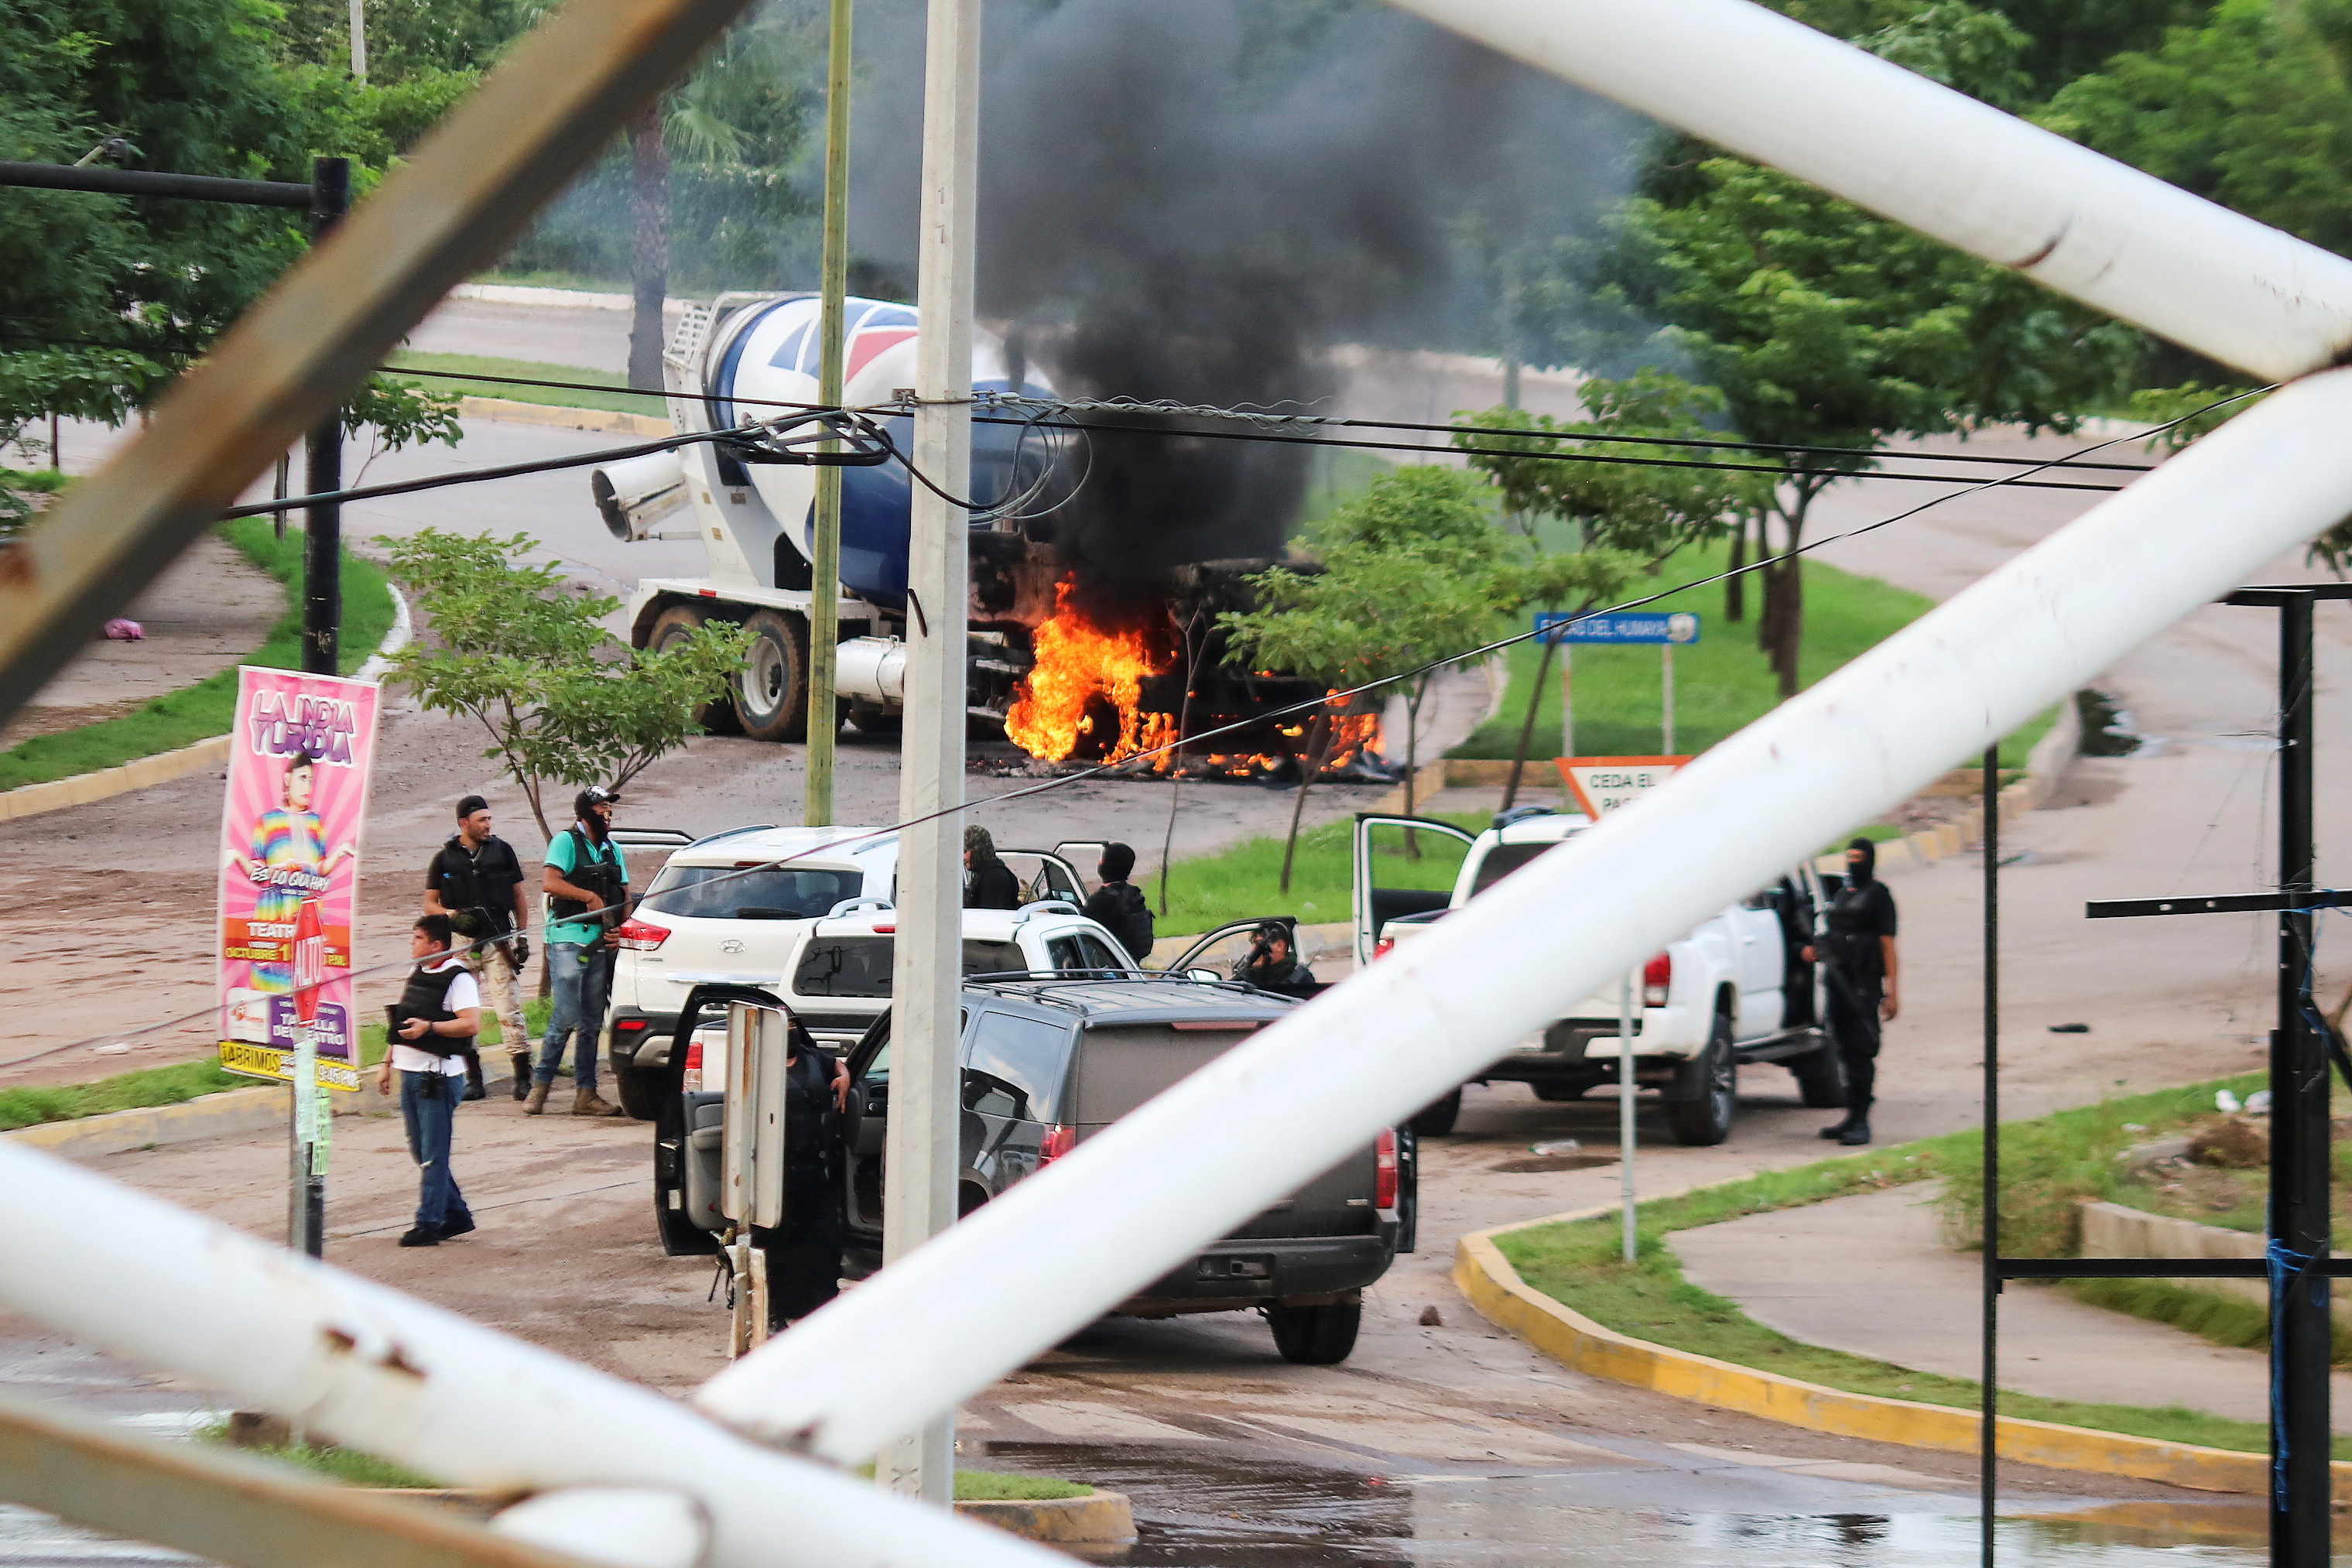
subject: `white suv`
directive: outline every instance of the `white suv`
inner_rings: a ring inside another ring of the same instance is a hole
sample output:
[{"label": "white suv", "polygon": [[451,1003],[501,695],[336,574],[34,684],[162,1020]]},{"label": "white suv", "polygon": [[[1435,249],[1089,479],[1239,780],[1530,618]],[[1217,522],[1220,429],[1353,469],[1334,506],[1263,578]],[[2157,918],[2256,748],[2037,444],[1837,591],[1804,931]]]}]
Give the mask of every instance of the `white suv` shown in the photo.
[{"label": "white suv", "polygon": [[[792,973],[800,943],[817,922],[860,910],[888,910],[894,897],[898,842],[896,835],[859,826],[786,827],[740,828],[694,842],[674,851],[626,921],[619,927],[603,1044],[620,1103],[641,1121],[654,1118],[660,1096],[655,1069],[666,1065],[678,1011],[696,984],[730,984],[778,988]],[[1043,851],[1000,851],[1021,877],[1027,899],[1082,900],[1084,884],[1065,859]],[[811,1027],[828,1035],[856,1034],[877,1008],[819,1006],[803,1016]]]}]

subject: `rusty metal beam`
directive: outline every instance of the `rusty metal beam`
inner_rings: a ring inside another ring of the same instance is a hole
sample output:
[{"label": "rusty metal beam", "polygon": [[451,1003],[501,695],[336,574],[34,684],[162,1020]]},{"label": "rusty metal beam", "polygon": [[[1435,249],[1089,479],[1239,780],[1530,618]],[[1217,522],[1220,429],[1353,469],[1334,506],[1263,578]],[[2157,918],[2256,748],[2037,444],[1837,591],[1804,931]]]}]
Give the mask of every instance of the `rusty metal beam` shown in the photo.
[{"label": "rusty metal beam", "polygon": [[0,552],[0,721],[5,721],[302,432],[324,415],[458,281],[493,258],[532,213],[747,4],[747,0],[572,0],[537,30],[316,252],[288,273],[160,403],[150,424],[113,459]]},{"label": "rusty metal beam", "polygon": [[162,1443],[11,1394],[0,1394],[0,1496],[90,1528],[184,1551],[237,1568],[581,1568],[578,1560],[495,1534],[455,1512],[306,1478],[291,1470],[189,1443]]}]

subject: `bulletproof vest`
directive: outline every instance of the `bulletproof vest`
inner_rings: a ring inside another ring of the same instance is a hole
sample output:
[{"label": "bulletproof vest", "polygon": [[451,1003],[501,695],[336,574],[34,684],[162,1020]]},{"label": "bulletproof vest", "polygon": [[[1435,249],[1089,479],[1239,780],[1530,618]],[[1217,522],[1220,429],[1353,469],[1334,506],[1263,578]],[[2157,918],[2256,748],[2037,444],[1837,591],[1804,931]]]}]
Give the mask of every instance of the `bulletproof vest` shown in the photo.
[{"label": "bulletproof vest", "polygon": [[[573,868],[562,877],[575,886],[597,894],[606,907],[592,918],[607,924],[615,923],[622,914],[617,909],[625,885],[615,854],[607,847],[601,848],[576,826],[563,830],[576,839]],[[561,921],[575,920],[588,913],[584,902],[559,896],[551,898],[554,916]]]},{"label": "bulletproof vest", "polygon": [[[404,986],[399,1006],[404,1018],[423,1018],[436,1023],[452,1020],[457,1015],[446,1007],[447,994],[457,976],[467,972],[462,964],[454,964],[436,972],[421,965],[411,973]],[[398,1042],[437,1055],[451,1055],[467,1043],[465,1037],[429,1034],[418,1040]]]}]

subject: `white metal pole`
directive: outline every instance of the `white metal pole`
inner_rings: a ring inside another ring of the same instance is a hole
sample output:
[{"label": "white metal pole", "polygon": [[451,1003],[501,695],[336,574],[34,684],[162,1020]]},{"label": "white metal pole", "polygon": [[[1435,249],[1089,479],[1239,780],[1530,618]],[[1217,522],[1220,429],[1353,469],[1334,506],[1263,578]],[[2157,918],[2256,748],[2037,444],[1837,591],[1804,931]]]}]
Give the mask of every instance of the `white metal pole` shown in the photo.
[{"label": "white metal pole", "polygon": [[1745,0],[1392,0],[1399,6],[1715,143],[1770,165],[2233,366],[2278,381],[2333,363],[2352,337],[2352,262],[2262,225]]},{"label": "white metal pole", "polygon": [[[0,1301],[88,1345],[184,1375],[239,1405],[274,1412],[310,1432],[452,1482],[499,1494],[567,1489],[526,1504],[527,1539],[558,1541],[550,1515],[576,1504],[609,1521],[610,1488],[656,1488],[677,1494],[704,1522],[709,1545],[698,1568],[875,1568],[901,1563],[960,1563],[982,1568],[1067,1568],[1067,1559],[986,1526],[884,1493],[854,1475],[745,1439],[680,1402],[325,1264],[303,1258],[34,1149],[0,1139]],[[607,1561],[655,1563],[608,1539]]]},{"label": "white metal pole", "polygon": [[1635,1258],[1635,1181],[1636,1122],[1633,1036],[1633,971],[1627,970],[1620,978],[1620,999],[1618,1099],[1621,1147],[1621,1199],[1623,1260],[1630,1265]]},{"label": "white metal pole", "polygon": [[1673,643],[1661,643],[1662,692],[1662,755],[1676,755]]},{"label": "white metal pole", "polygon": [[[912,500],[906,705],[901,756],[900,833],[893,992],[893,1063],[886,1153],[885,1260],[892,1265],[954,1222],[961,1115],[957,1058],[960,1019],[962,822],[946,812],[963,800],[966,727],[968,514],[918,483]],[[916,467],[950,495],[968,496],[980,0],[929,0],[918,296],[919,319],[914,448]],[[952,1498],[951,1401],[903,1424],[877,1460],[882,1485],[945,1507]]]},{"label": "white metal pole", "polygon": [[[706,1384],[697,1401],[746,1429],[851,1461],[1024,1363],[1452,1087],[1702,920],[2062,699],[2126,651],[2352,511],[2352,465],[2343,461],[2342,430],[2352,426],[2352,370],[2315,376],[2284,390],[1688,765],[1664,785],[1504,879],[1416,939],[1283,1018]],[[1007,1278],[1007,1259],[1053,1258],[1020,1282]],[[1351,1070],[1332,1074],[1330,1051],[1343,1041]],[[940,1331],[942,1303],[953,1303],[953,1333]]]},{"label": "white metal pole", "polygon": [[365,83],[368,76],[368,62],[363,0],[348,0],[351,74],[357,82]]}]

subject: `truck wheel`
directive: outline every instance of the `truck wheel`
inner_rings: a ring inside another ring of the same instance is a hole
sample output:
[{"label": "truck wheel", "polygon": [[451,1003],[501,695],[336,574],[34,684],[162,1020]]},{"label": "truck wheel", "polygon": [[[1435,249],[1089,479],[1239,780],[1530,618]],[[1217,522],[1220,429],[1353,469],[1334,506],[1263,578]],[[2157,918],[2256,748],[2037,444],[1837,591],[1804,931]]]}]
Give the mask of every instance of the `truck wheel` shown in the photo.
[{"label": "truck wheel", "polygon": [[[648,630],[645,646],[649,652],[666,652],[707,623],[707,617],[695,605],[673,605],[660,613]],[[731,696],[723,695],[697,710],[694,719],[707,732],[718,734],[738,734],[742,731]]]},{"label": "truck wheel", "polygon": [[1269,1305],[1265,1310],[1278,1351],[1285,1360],[1298,1364],[1330,1365],[1344,1362],[1351,1352],[1359,1334],[1361,1312],[1360,1301],[1316,1306]]},{"label": "truck wheel", "polygon": [[1430,1104],[1411,1119],[1411,1125],[1417,1137],[1441,1136],[1452,1131],[1458,1119],[1463,1092],[1458,1087],[1454,1091]]},{"label": "truck wheel", "polygon": [[610,1062],[618,1103],[633,1118],[641,1121],[652,1121],[657,1120],[662,1100],[661,1087],[665,1075],[640,1068],[632,1064]]},{"label": "truck wheel", "polygon": [[1722,1143],[1730,1133],[1736,1112],[1738,1064],[1734,1050],[1732,1019],[1727,1013],[1718,1012],[1706,1047],[1685,1069],[1697,1079],[1696,1094],[1667,1103],[1669,1126],[1676,1143],[1687,1146],[1710,1146]]},{"label": "truck wheel", "polygon": [[771,609],[754,611],[743,623],[753,637],[744,667],[738,679],[735,703],[745,734],[763,742],[793,742],[805,739],[807,709],[807,632],[803,621]]},{"label": "truck wheel", "polygon": [[1790,1060],[1789,1066],[1798,1086],[1803,1106],[1816,1109],[1843,1109],[1848,1104],[1843,1061],[1832,1044],[1824,1037],[1817,1051]]}]

